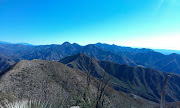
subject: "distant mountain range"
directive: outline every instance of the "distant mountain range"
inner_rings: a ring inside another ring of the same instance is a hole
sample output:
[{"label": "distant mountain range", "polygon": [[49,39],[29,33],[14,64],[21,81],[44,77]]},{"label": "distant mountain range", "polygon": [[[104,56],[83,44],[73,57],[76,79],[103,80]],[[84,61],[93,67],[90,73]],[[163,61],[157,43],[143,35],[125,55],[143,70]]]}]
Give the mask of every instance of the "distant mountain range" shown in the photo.
[{"label": "distant mountain range", "polygon": [[0,41],[0,43],[5,44],[17,44],[26,45],[35,46],[33,44],[25,43],[14,43],[8,42]]},{"label": "distant mountain range", "polygon": [[31,60],[36,59],[49,60],[53,60],[58,61],[65,57],[72,55],[76,53],[83,53],[88,55],[99,60],[115,62],[115,63],[126,64],[132,66],[141,66],[156,69],[162,71],[180,74],[180,59],[179,61],[180,56],[179,54],[175,54],[165,55],[161,53],[155,51],[151,49],[146,49],[144,48],[140,49],[128,47],[124,47],[99,43],[95,44],[90,44],[85,46],[81,46],[75,43],[71,44],[68,42],[66,42],[61,45],[54,45],[56,44],[51,45],[47,45],[33,46],[17,44],[8,44],[0,43],[0,51],[1,55],[12,58],[22,60]]},{"label": "distant mountain range", "polygon": [[153,49],[154,51],[159,52],[163,54],[168,55],[173,53],[180,54],[180,50],[173,50],[161,49]]},{"label": "distant mountain range", "polygon": [[[118,46],[114,44],[111,46],[110,44],[111,47],[113,46],[114,48],[120,49],[125,51],[130,50],[134,52],[141,52],[142,50],[143,49],[145,50],[143,51],[148,51],[153,50],[157,52],[159,52],[163,54],[168,55],[173,53],[180,54],[180,50],[176,50],[164,49],[154,49],[142,48],[134,48],[122,46]],[[95,46],[107,48],[107,50],[112,50],[112,48],[109,47],[109,44],[107,44],[103,43],[103,44],[99,42],[100,43],[95,44],[97,45]],[[0,41],[0,43],[5,44],[17,44],[26,45],[35,46],[35,45],[27,43],[14,43],[2,41]],[[117,49],[114,49],[114,51],[115,50]]]}]

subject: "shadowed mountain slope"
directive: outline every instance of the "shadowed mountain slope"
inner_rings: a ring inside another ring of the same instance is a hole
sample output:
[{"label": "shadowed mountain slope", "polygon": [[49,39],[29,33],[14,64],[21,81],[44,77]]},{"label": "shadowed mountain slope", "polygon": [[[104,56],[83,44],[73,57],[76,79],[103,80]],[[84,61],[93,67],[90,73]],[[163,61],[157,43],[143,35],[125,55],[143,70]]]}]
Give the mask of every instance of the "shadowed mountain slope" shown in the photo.
[{"label": "shadowed mountain slope", "polygon": [[178,54],[171,54],[166,56],[161,60],[160,60],[156,63],[154,65],[155,68],[163,71],[168,72],[176,73],[180,74],[180,55]]},{"label": "shadowed mountain slope", "polygon": [[84,47],[80,52],[88,55],[96,59],[106,61],[116,62],[117,63],[130,65],[135,66],[136,64],[136,63],[129,59],[125,57],[114,53],[110,51],[105,50],[101,48],[99,48],[94,45],[88,45]]},{"label": "shadowed mountain slope", "polygon": [[20,60],[12,58],[11,58],[0,55],[0,74],[1,72],[2,71],[6,69]]},{"label": "shadowed mountain slope", "polygon": [[134,55],[135,56],[131,59],[134,61],[138,64],[143,65],[143,66],[155,69],[166,72],[175,73],[176,73],[180,74],[180,55],[178,54],[163,55],[163,54],[156,52],[152,51],[154,52],[141,53]]},{"label": "shadowed mountain slope", "polygon": [[92,73],[96,73],[95,76],[101,76],[102,78],[102,73],[106,71],[107,75],[111,76],[110,86],[117,90],[126,92],[127,93],[133,93],[143,97],[147,99],[155,101],[159,101],[160,99],[161,90],[164,78],[169,74],[173,77],[169,79],[167,86],[167,91],[166,100],[170,102],[173,101],[180,101],[180,96],[179,98],[180,92],[180,83],[178,79],[180,80],[180,75],[173,74],[167,73],[162,72],[147,68],[139,67],[132,67],[127,65],[123,65],[116,63],[104,61],[99,61],[84,54],[77,54],[72,56],[64,58],[61,62],[68,65],[68,66],[85,71],[89,70]]},{"label": "shadowed mountain slope", "polygon": [[75,54],[71,56],[66,57],[63,59],[59,61],[64,64],[65,64],[70,67],[78,69],[84,71],[84,72],[93,74],[93,76],[98,77],[98,78],[103,76],[104,72],[104,69],[100,66],[98,62],[99,62],[98,60],[91,57],[87,55],[82,53],[77,53],[79,54]]},{"label": "shadowed mountain slope", "polygon": [[142,64],[147,67],[153,67],[155,63],[164,58],[166,56],[162,54],[157,52],[151,51],[149,52],[143,53],[139,53],[133,56],[132,60],[139,64]]},{"label": "shadowed mountain slope", "polygon": [[[65,58],[60,60],[60,62],[64,64],[69,64],[67,65],[73,68],[77,68],[84,71],[88,72],[89,70],[86,69],[91,68],[99,67],[97,63],[98,60],[94,59],[89,56],[82,53],[77,53],[79,54],[75,54],[71,56],[65,57]],[[76,66],[78,67],[73,67]],[[93,67],[88,67],[91,66]]]}]

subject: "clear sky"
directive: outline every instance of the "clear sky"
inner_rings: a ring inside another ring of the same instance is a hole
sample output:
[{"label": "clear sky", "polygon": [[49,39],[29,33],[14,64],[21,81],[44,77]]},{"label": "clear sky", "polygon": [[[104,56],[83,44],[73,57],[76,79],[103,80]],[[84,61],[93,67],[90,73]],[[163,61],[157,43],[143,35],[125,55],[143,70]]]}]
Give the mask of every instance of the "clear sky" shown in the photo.
[{"label": "clear sky", "polygon": [[65,41],[73,42],[83,45],[100,42],[104,43],[120,45],[126,46],[141,47],[155,48],[166,49],[173,49],[180,50],[180,0],[0,0],[0,41],[14,42],[16,43],[21,42],[25,42],[36,45],[43,44],[61,44]]}]

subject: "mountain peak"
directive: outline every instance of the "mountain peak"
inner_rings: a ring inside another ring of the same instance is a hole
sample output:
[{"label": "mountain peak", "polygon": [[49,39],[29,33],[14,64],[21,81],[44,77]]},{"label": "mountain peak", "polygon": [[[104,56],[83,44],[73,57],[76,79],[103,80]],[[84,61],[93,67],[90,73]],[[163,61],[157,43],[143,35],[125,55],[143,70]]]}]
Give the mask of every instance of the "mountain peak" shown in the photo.
[{"label": "mountain peak", "polygon": [[95,45],[91,44],[89,44],[84,47],[95,47]]},{"label": "mountain peak", "polygon": [[80,56],[89,56],[83,53],[78,53],[75,55]]},{"label": "mountain peak", "polygon": [[68,46],[72,44],[67,41],[65,42],[61,45],[66,46]]},{"label": "mountain peak", "polygon": [[75,54],[71,56],[66,57],[60,60],[60,62],[66,64],[71,62],[77,59],[78,57],[80,59],[85,58],[89,58],[89,59],[91,58],[87,55],[83,53],[78,53],[76,54]]},{"label": "mountain peak", "polygon": [[75,43],[73,43],[73,45],[80,46],[79,44]]},{"label": "mountain peak", "polygon": [[178,56],[180,54],[173,53],[168,56]]},{"label": "mountain peak", "polygon": [[94,45],[99,45],[104,44],[100,42],[99,42]]},{"label": "mountain peak", "polygon": [[93,49],[91,48],[96,49],[102,49],[92,44],[89,44],[87,45],[82,49],[88,50],[89,49]]}]

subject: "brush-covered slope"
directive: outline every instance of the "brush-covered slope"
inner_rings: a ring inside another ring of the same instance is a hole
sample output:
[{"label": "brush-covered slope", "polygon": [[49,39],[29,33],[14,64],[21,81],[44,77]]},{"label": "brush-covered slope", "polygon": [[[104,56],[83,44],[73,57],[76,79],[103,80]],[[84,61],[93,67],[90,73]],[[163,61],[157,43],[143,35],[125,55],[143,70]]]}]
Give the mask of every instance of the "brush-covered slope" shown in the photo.
[{"label": "brush-covered slope", "polygon": [[24,60],[19,62],[14,66],[10,68],[7,72],[4,72],[4,75],[1,76],[0,82],[1,92],[6,93],[7,93],[12,96],[16,99],[22,99],[26,98],[35,99],[41,99],[50,101],[54,101],[51,99],[59,99],[64,98],[70,96],[70,92],[68,91],[74,91],[78,92],[78,89],[84,89],[79,86],[84,84],[84,82],[83,81],[85,77],[83,73],[81,72],[76,70],[76,71],[60,63],[56,62],[49,61],[37,60],[28,61]]},{"label": "brush-covered slope", "polygon": [[[68,107],[72,105],[78,105],[83,103],[82,99],[84,91],[85,91],[86,83],[86,74],[83,72],[79,70],[75,69],[73,69],[61,63],[53,61],[35,60],[29,61],[25,60],[19,62],[15,65],[10,68],[6,71],[2,72],[5,74],[1,75],[0,82],[0,95],[8,99],[12,100],[31,99],[47,101],[57,105],[64,106]],[[105,98],[105,102],[111,103],[107,106],[109,107],[122,108],[122,107],[127,108],[142,108],[146,106],[150,108],[154,105],[153,103],[143,99],[137,96],[136,98],[132,98],[123,93],[119,92],[116,91],[110,88],[108,88],[108,92],[106,94]],[[90,84],[90,96],[95,96],[97,91],[97,85],[99,81],[95,80],[97,79],[92,78],[92,80]]]},{"label": "brush-covered slope", "polygon": [[[126,92],[127,93],[133,93],[143,97],[150,100],[156,101],[156,102],[160,100],[160,98],[161,90],[164,78],[168,75],[168,73],[166,73],[154,70],[149,68],[137,67],[132,67],[127,65],[123,65],[116,63],[104,61],[99,61],[92,58],[83,54],[76,54],[76,55],[64,58],[63,61],[59,61],[66,64],[77,69],[95,71],[90,73],[96,73],[100,76],[102,76],[101,72],[102,73],[105,72],[112,77],[111,78],[110,84],[114,89]],[[180,101],[180,96],[179,98],[180,92],[180,82],[177,80],[180,80],[180,76],[175,74],[170,74],[172,76],[169,80],[167,85],[167,89],[166,100],[170,102],[173,101]],[[89,63],[88,67],[87,63]],[[88,59],[83,59],[86,58]]]}]

